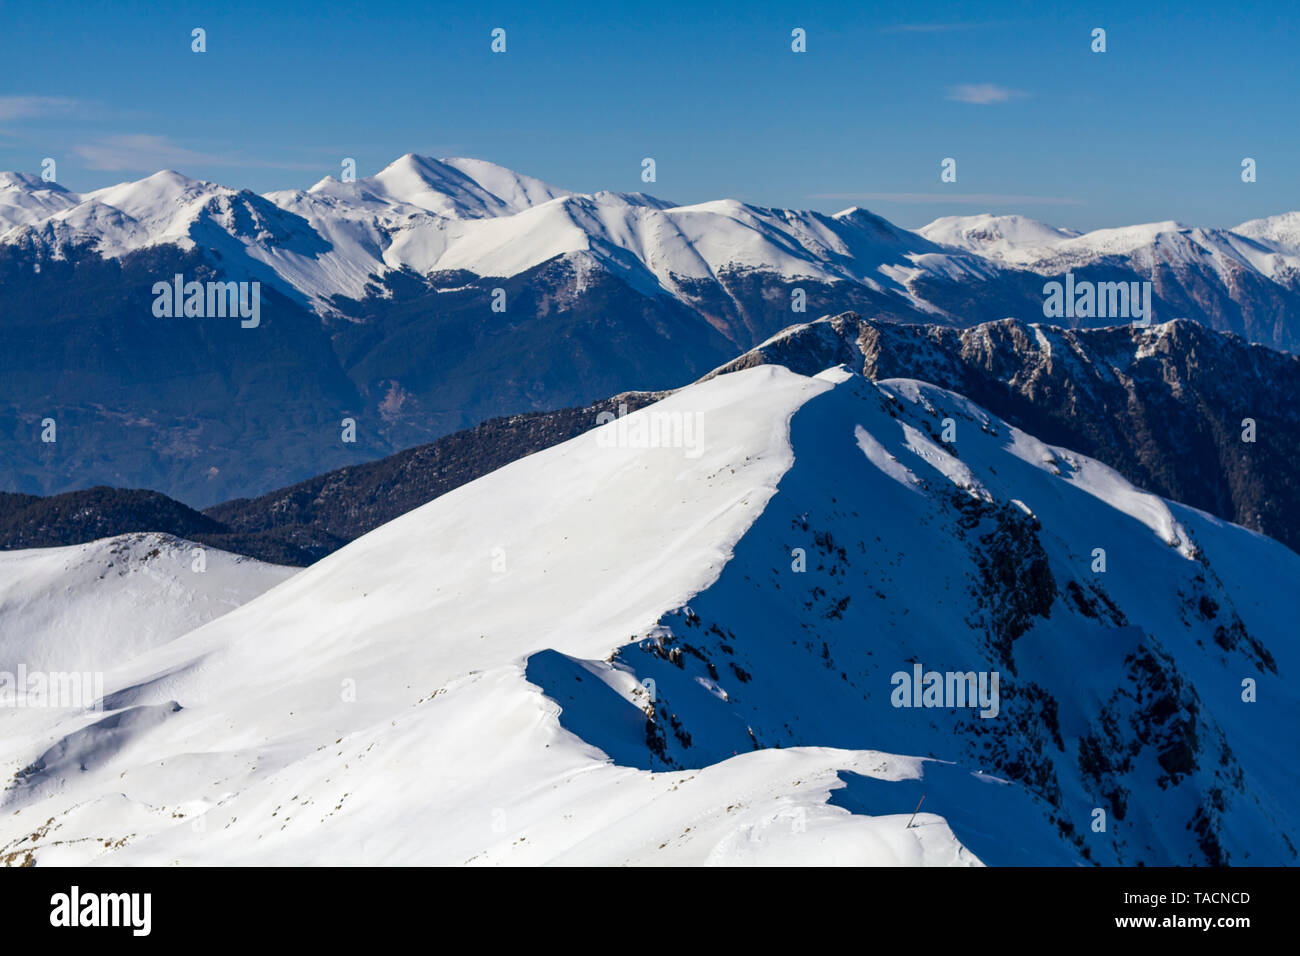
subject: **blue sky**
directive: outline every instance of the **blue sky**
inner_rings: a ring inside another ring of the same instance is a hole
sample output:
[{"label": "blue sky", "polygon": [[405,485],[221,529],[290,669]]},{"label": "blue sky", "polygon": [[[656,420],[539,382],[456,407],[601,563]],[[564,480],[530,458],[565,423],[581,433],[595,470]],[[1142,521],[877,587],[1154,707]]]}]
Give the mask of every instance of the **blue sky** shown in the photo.
[{"label": "blue sky", "polygon": [[[482,157],[574,190],[643,190],[680,203],[730,197],[765,205],[834,210],[859,204],[911,228],[942,215],[1016,212],[1081,229],[1167,219],[1217,227],[1300,207],[1300,68],[1297,64],[1300,6],[1294,3],[990,3],[904,4],[684,3],[656,0],[635,5],[526,3],[457,5],[390,3],[178,4],[159,11],[150,3],[0,3],[0,168],[39,172],[42,157],[56,158],[59,182],[78,191],[167,169],[257,191],[308,186],[352,156],[365,176],[406,152]],[[1242,183],[1239,164],[1248,155],[1258,163],[1258,182]],[[957,183],[940,183],[942,158],[957,159]],[[1090,52],[1092,28],[1107,29],[1107,53]],[[506,54],[489,51],[493,27],[507,30]],[[193,27],[207,30],[207,53],[190,52]],[[807,31],[807,53],[791,52],[791,29]],[[657,162],[657,182],[641,183],[641,159]]]}]

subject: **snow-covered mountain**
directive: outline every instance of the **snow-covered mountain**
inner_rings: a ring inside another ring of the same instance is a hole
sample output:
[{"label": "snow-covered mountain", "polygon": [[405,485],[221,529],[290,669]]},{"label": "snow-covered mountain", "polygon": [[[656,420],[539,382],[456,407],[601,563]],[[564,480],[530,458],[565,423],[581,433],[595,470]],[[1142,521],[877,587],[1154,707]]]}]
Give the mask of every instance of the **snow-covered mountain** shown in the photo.
[{"label": "snow-covered mountain", "polygon": [[[1300,258],[1295,246],[1295,214],[1244,224],[1237,230],[1189,229],[1166,223],[1078,235],[1016,216],[947,218],[914,233],[856,207],[833,215],[720,200],[683,206],[639,193],[573,193],[484,161],[407,156],[374,175],[260,196],[168,172],[78,195],[28,175],[0,176],[0,374],[7,385],[0,407],[0,481],[6,489],[46,495],[96,484],[154,488],[200,507],[274,488],[431,441],[497,416],[581,406],[628,390],[657,391],[688,383],[804,317],[853,311],[875,320],[965,328],[1012,316],[1028,322],[1043,318],[1045,281],[1072,271],[1080,281],[1152,282],[1154,321],[1183,317],[1279,349],[1300,349]],[[176,276],[261,282],[260,324],[251,332],[219,319],[163,320],[153,316],[153,286]],[[56,451],[30,439],[47,417],[68,425]],[[356,446],[336,440],[345,417],[359,423]],[[1071,320],[1108,327],[1120,319]]]},{"label": "snow-covered mountain", "polygon": [[[842,361],[872,380],[899,377],[919,378],[964,394],[1000,416],[1052,442],[1077,449],[1115,468],[1136,484],[1262,532],[1300,551],[1300,414],[1289,397],[1300,391],[1300,357],[1254,345],[1186,320],[1136,327],[1073,330],[1009,319],[963,329],[884,323],[847,313],[792,327],[722,367],[725,372],[771,361],[808,374]],[[1242,441],[1245,421],[1256,423],[1252,441]]]},{"label": "snow-covered mountain", "polygon": [[43,220],[59,212],[68,210],[80,202],[80,197],[55,183],[43,181],[40,177],[29,174],[14,172],[0,172],[0,235],[16,226]]},{"label": "snow-covered mountain", "polygon": [[1097,230],[1081,235],[1067,236],[1049,244],[1027,244],[1007,259],[1046,274],[1110,259],[1125,259],[1138,271],[1148,271],[1163,264],[1176,269],[1201,264],[1213,269],[1224,281],[1232,269],[1254,271],[1269,278],[1294,278],[1300,248],[1276,237],[1278,226],[1294,219],[1294,214],[1242,224],[1233,230],[1198,228],[1171,221]]},{"label": "snow-covered mountain", "polygon": [[[76,196],[61,191],[62,202],[37,197],[51,191],[37,179],[9,173],[0,185],[0,200],[24,212],[5,219],[0,242],[38,245],[55,257],[80,244],[111,258],[152,245],[166,244],[227,250],[237,242],[251,260],[271,267],[282,284],[324,309],[332,296],[364,297],[369,279],[406,268],[422,274],[464,270],[479,276],[512,277],[561,256],[616,273],[645,292],[690,297],[689,282],[716,279],[721,272],[769,271],[787,279],[850,280],[878,291],[884,284],[904,293],[906,278],[925,271],[956,278],[988,272],[977,259],[947,252],[856,207],[833,216],[752,206],[729,200],[679,207],[646,195],[606,192],[580,196],[478,159],[439,160],[407,154],[375,175],[345,183],[328,176],[307,191],[278,191],[261,198],[169,172]],[[53,207],[49,216],[36,215],[43,207]]]},{"label": "snow-covered mountain", "polygon": [[1296,317],[1300,287],[1300,212],[1243,223],[1231,230],[1191,227],[1171,221],[1097,230],[1082,235],[1018,217],[953,217],[936,221],[918,231],[936,242],[947,243],[993,259],[1005,265],[1043,276],[1059,276],[1069,272],[1093,281],[1151,281],[1159,320],[1191,318],[1217,329],[1237,332],[1252,341],[1296,351]]},{"label": "snow-covered mountain", "polygon": [[[1300,393],[1300,357],[1258,346],[1183,319],[1151,326],[1074,330],[1008,319],[967,328],[889,323],[846,313],[791,327],[720,368],[729,372],[759,364],[780,364],[807,375],[842,362],[871,379],[918,378],[965,395],[1019,428],[1099,460],[1143,488],[1269,535],[1300,554],[1300,413],[1288,396]],[[0,495],[0,548],[72,544],[128,530],[155,529],[280,564],[308,565],[382,524],[498,467],[591,429],[601,413],[642,407],[666,393],[623,393],[585,407],[502,417],[375,461],[334,470],[253,498],[225,502],[199,513],[161,495],[98,489],[43,498]],[[1253,442],[1243,442],[1243,422],[1254,421]]]},{"label": "snow-covered mountain", "polygon": [[942,217],[916,231],[939,245],[951,246],[1043,274],[1053,274],[1107,260],[1126,259],[1134,270],[1148,272],[1159,263],[1185,268],[1199,261],[1215,268],[1222,279],[1232,267],[1254,270],[1267,277],[1292,280],[1300,258],[1300,213],[1294,212],[1244,223],[1230,230],[1197,228],[1170,221],[1096,230],[1083,234],[1023,217],[989,215]]},{"label": "snow-covered mountain", "polygon": [[668,295],[708,318],[742,348],[754,344],[776,328],[757,329],[752,298],[802,281],[820,292],[847,283],[881,309],[960,325],[995,317],[961,310],[960,284],[990,285],[1010,313],[1041,302],[1041,294],[1008,276],[1008,268],[1048,276],[1090,267],[1119,268],[1155,282],[1164,318],[1188,316],[1268,344],[1295,347],[1300,341],[1295,321],[1278,312],[1285,303],[1300,285],[1297,212],[1244,224],[1235,230],[1190,228],[1170,221],[1080,234],[1019,216],[946,216],[912,233],[856,207],[832,216],[721,200],[682,207],[643,194],[570,192],[479,159],[434,159],[408,154],[375,175],[346,182],[328,176],[306,191],[277,191],[261,197],[168,172],[79,195],[26,174],[0,173],[0,241],[57,257],[82,248],[113,258],[163,243],[209,250],[232,275],[263,278],[325,314],[349,311],[335,296],[354,301],[384,292],[387,277],[410,270],[444,289],[436,277],[444,273],[500,278],[517,276],[559,259],[568,264],[581,295],[585,273],[607,272],[646,296]]},{"label": "snow-covered mountain", "polygon": [[1051,247],[1080,235],[1077,231],[1054,227],[1043,222],[1016,215],[995,216],[990,214],[942,217],[917,230],[918,234],[938,244],[963,249],[988,258],[1006,261],[1020,261],[1025,251]]},{"label": "snow-covered mountain", "polygon": [[[0,857],[10,862],[99,863],[1289,863],[1295,861],[1297,740],[1275,732],[1300,718],[1292,589],[1300,557],[1265,537],[1138,490],[1104,465],[1016,430],[961,396],[910,378],[872,382],[838,365],[809,376],[768,364],[712,377],[632,414],[501,468],[375,530],[233,612],[152,649],[132,646],[129,630],[105,623],[101,642],[117,659],[105,678],[106,714],[1,709],[0,757],[11,779],[0,796]],[[1000,676],[995,706],[901,707],[897,689],[914,670]]]},{"label": "snow-covered mountain", "polygon": [[115,536],[81,545],[0,552],[0,671],[13,674],[21,663],[33,671],[91,671],[108,669],[126,659],[152,650],[228,612],[290,577],[296,569],[268,564],[160,534],[140,533]]},{"label": "snow-covered mountain", "polygon": [[1233,232],[1257,240],[1279,254],[1288,257],[1300,256],[1300,212],[1290,212],[1284,214],[1245,222],[1235,228]]}]

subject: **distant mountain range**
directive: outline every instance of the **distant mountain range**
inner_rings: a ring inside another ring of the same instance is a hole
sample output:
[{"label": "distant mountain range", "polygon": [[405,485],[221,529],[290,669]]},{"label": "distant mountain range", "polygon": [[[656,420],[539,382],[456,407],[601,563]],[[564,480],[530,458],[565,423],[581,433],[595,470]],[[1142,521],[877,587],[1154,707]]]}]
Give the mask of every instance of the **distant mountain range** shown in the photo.
[{"label": "distant mountain range", "polygon": [[[726,200],[682,207],[644,194],[574,194],[483,161],[405,156],[372,177],[259,196],[167,172],[79,195],[26,174],[0,173],[0,380],[0,488],[42,495],[97,485],[152,488],[201,508],[384,456],[502,416],[588,404],[627,390],[658,391],[691,382],[804,317],[853,311],[872,320],[965,328],[1011,316],[1027,323],[1043,319],[1044,282],[1070,274],[1080,282],[1152,282],[1154,321],[1183,318],[1285,351],[1300,346],[1300,214],[1291,213],[1221,231],[1163,223],[1079,235],[1019,217],[947,217],[913,233],[856,207],[834,215],[759,207]],[[251,329],[230,318],[159,318],[153,313],[154,285],[180,275],[188,281],[260,282],[261,322]],[[47,418],[57,424],[57,442],[40,441]],[[346,418],[356,421],[356,443],[341,440]],[[1082,325],[1115,325],[1110,317],[1075,320]]]}]

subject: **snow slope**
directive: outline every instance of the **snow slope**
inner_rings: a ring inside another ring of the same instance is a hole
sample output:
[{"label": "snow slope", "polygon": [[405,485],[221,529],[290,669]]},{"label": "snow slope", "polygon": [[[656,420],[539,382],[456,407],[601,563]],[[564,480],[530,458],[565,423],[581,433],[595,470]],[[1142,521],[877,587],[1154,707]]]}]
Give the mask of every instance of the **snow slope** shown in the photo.
[{"label": "snow slope", "polygon": [[[896,787],[851,779],[840,803],[868,813],[906,813],[927,793],[926,808],[945,817],[961,841],[987,863],[1294,863],[1295,741],[1271,733],[1300,717],[1285,678],[1298,663],[1287,580],[1300,569],[1298,556],[1268,539],[1136,489],[1107,467],[1011,428],[959,396],[909,379],[870,384],[855,376],[805,404],[792,422],[796,462],[716,583],[608,659],[534,660],[528,673],[567,707],[561,722],[624,762],[646,768],[708,764],[751,747],[831,746],[933,756],[957,765],[927,765],[922,782]],[[940,672],[999,671],[1003,703],[994,720],[959,710],[890,707],[890,676],[916,663]],[[612,694],[587,689],[592,675],[613,688],[653,680],[660,714],[652,746],[631,710]],[[1242,702],[1242,681],[1249,677],[1271,698],[1268,708]],[[973,773],[1013,781],[996,799]],[[939,437],[946,418],[956,426],[955,454]],[[1091,831],[1099,807],[1109,815],[1106,834]],[[1110,557],[1105,572],[1093,571],[1097,546]],[[807,571],[792,570],[802,547]]]},{"label": "snow slope", "polygon": [[918,234],[938,244],[959,248],[997,260],[1014,259],[1025,250],[1035,250],[1053,247],[1080,234],[1076,231],[1054,227],[1043,222],[1016,215],[1003,215],[982,214],[971,216],[956,216],[942,217],[917,230]]},{"label": "snow slope", "polygon": [[[601,448],[592,435],[520,461],[383,527],[277,589],[261,607],[235,613],[128,663],[108,676],[116,728],[130,717],[126,733],[94,732],[76,715],[58,720],[35,741],[5,733],[5,759],[34,770],[4,794],[5,843],[47,809],[56,817],[36,862],[250,861],[525,862],[718,862],[772,860],[975,862],[941,827],[910,835],[823,805],[840,765],[889,776],[909,774],[912,762],[865,754],[758,754],[696,776],[643,773],[611,765],[556,724],[556,707],[523,679],[523,660],[543,646],[584,655],[607,649],[708,583],[791,459],[783,424],[796,405],[828,383],[773,372],[721,380],[690,399],[722,439],[693,461],[674,449]],[[113,854],[80,836],[114,832],[128,838]],[[643,492],[642,508],[628,512],[630,488]],[[505,572],[492,573],[493,548],[505,556]],[[729,464],[738,447],[752,454],[738,469]],[[640,567],[627,567],[628,552],[651,556]],[[440,542],[437,551],[410,548],[414,540]]]},{"label": "snow slope", "polygon": [[45,182],[35,175],[13,172],[0,172],[0,235],[17,225],[35,222],[77,205],[79,197],[55,183]]},{"label": "snow slope", "polygon": [[1300,250],[1300,212],[1290,212],[1284,214],[1245,222],[1235,227],[1233,231],[1239,234],[1275,243],[1290,250]]},{"label": "snow slope", "polygon": [[[80,545],[0,552],[0,670],[11,672],[22,662],[31,670],[90,671],[104,669],[159,646],[238,607],[291,576],[297,569],[267,564],[161,534],[143,533],[117,536]],[[198,550],[204,552],[201,566],[196,564]]]},{"label": "snow slope", "polygon": [[[1298,662],[1280,599],[1300,560],[1273,541],[1139,492],[1103,466],[1018,433],[954,394],[908,380],[872,384],[837,367],[812,377],[765,365],[703,381],[633,415],[506,466],[372,532],[257,599],[177,639],[140,652],[106,626],[121,663],[106,675],[109,714],[1,713],[0,760],[15,776],[0,797],[0,858],[41,863],[878,863],[1202,861],[1213,852],[1262,861],[1287,859],[1278,831],[1294,837],[1295,741],[1276,741],[1260,725],[1296,719],[1297,699],[1284,680]],[[1003,670],[1002,718],[891,708],[889,674],[916,658],[940,669]],[[1099,803],[1118,810],[1111,835],[1083,843],[1089,813]],[[699,443],[656,448],[644,437],[690,420]],[[1129,763],[1075,759],[1103,731]],[[1094,544],[1109,548],[1115,568],[1102,581],[1086,570]],[[1233,705],[1240,676],[1258,678],[1261,705]],[[936,438],[944,417],[958,422],[957,456]],[[1207,820],[1187,826],[1211,788],[1218,792]],[[920,791],[929,795],[915,828],[904,827]],[[807,571],[792,570],[793,547],[806,548]],[[1216,643],[1214,622],[1232,623]]]}]

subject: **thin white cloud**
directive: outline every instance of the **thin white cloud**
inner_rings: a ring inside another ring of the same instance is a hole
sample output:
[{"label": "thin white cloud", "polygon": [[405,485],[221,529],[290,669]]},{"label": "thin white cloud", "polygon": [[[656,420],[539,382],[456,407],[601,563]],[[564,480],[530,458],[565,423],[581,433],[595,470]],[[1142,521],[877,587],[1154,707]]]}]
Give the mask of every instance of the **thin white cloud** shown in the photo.
[{"label": "thin white cloud", "polygon": [[146,134],[126,134],[107,137],[74,146],[73,151],[92,169],[110,171],[154,171],[165,168],[178,169],[203,165],[226,167],[284,169],[319,171],[320,165],[253,161],[236,157],[215,155],[193,150],[177,145],[165,137]]},{"label": "thin white cloud", "polygon": [[1086,201],[1075,198],[987,193],[964,194],[948,193],[922,193],[876,192],[872,193],[824,193],[809,195],[808,199],[914,203],[935,204],[976,205],[999,204],[1084,205]]},{"label": "thin white cloud", "polygon": [[982,28],[989,25],[981,23],[911,23],[885,27],[880,32],[887,33],[933,33],[950,32]]},{"label": "thin white cloud", "polygon": [[963,84],[950,87],[947,98],[954,101],[982,105],[1004,102],[1025,97],[1027,94],[1021,91],[988,83],[979,84]]},{"label": "thin white cloud", "polygon": [[74,146],[73,151],[84,160],[89,168],[110,171],[156,169],[212,162],[212,157],[175,145],[164,137],[142,134],[131,134],[107,137],[93,142]]},{"label": "thin white cloud", "polygon": [[79,103],[75,100],[61,97],[41,96],[0,96],[0,121],[10,121],[37,118],[46,116],[66,114],[75,108]]}]

